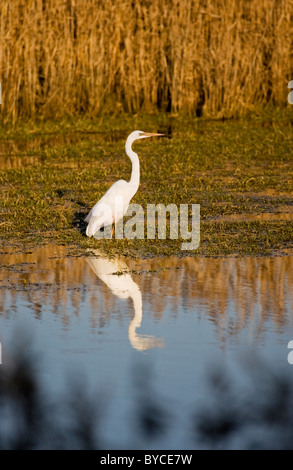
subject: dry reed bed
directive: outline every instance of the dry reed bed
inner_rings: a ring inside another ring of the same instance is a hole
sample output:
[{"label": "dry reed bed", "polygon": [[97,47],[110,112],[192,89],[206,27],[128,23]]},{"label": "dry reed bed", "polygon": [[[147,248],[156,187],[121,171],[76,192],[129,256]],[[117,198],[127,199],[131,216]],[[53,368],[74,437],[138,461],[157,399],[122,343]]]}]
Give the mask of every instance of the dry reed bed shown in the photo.
[{"label": "dry reed bed", "polygon": [[68,114],[84,113],[94,115],[102,111],[152,111],[160,109],[216,116],[234,116],[268,103],[286,106],[287,84],[293,77],[293,4],[290,0],[169,0],[0,0],[0,77],[3,101],[0,112],[5,119],[39,115],[56,117]]}]

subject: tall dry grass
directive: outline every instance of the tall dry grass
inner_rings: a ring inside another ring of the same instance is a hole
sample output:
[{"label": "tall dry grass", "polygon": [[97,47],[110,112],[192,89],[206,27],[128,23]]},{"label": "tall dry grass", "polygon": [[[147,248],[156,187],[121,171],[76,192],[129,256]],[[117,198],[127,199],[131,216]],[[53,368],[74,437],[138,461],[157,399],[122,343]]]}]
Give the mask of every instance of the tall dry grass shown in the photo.
[{"label": "tall dry grass", "polygon": [[293,79],[293,0],[180,0],[0,0],[0,75],[3,102],[0,111],[4,117],[15,119],[20,116],[59,116],[65,114],[85,113],[92,115],[102,111],[124,110],[130,111],[162,109],[217,116],[238,114],[267,103],[279,105],[286,104],[288,80]]}]

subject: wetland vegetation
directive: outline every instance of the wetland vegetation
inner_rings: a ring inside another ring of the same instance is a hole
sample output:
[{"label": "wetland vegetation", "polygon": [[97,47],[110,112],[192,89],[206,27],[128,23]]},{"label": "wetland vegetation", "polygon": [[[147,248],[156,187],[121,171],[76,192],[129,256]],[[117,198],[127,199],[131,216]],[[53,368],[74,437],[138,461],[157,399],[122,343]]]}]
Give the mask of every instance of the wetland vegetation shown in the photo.
[{"label": "wetland vegetation", "polygon": [[[143,115],[104,116],[98,119],[80,119],[18,123],[15,127],[3,126],[0,131],[0,202],[1,212],[0,235],[3,242],[35,245],[51,242],[74,246],[78,251],[99,246],[105,253],[144,258],[149,256],[182,255],[224,256],[229,255],[269,255],[288,252],[292,249],[293,189],[292,145],[293,139],[290,113],[277,112],[266,117],[225,121],[193,118],[167,113]],[[84,219],[90,209],[114,181],[121,179],[130,180],[131,163],[124,150],[126,137],[134,129],[163,132],[166,138],[134,144],[140,159],[141,171],[140,188],[132,201],[146,208],[146,204],[200,204],[201,222],[201,240],[199,248],[193,252],[181,252],[182,239],[150,240],[98,240],[86,238]]]},{"label": "wetland vegetation", "polygon": [[95,247],[97,242],[84,237],[84,217],[112,183],[120,178],[130,179],[131,164],[124,152],[125,139],[133,129],[164,132],[168,138],[136,144],[141,164],[141,185],[133,201],[145,207],[149,203],[201,204],[201,244],[194,253],[181,253],[181,240],[102,240],[99,245],[105,252],[141,257],[192,254],[209,256],[287,253],[292,247],[292,108],[287,101],[292,68],[292,2],[267,0],[233,1],[227,11],[226,2],[161,0],[102,2],[94,0],[54,0],[47,2],[36,0],[11,2],[4,0],[0,13],[0,77],[3,97],[0,109],[0,237],[6,243],[40,244],[52,241],[81,249]]}]

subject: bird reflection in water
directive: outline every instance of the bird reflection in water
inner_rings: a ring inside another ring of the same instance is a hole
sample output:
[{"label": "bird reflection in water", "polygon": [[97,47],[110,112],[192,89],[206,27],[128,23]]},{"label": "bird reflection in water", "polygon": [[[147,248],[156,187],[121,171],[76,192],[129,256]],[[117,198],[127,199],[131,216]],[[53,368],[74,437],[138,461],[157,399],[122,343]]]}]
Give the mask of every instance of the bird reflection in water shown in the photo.
[{"label": "bird reflection in water", "polygon": [[141,335],[136,332],[137,328],[140,328],[142,320],[142,295],[138,285],[133,280],[130,274],[126,263],[118,258],[114,259],[107,258],[98,250],[90,250],[93,256],[87,257],[87,261],[91,268],[97,276],[100,279],[104,282],[114,295],[121,299],[131,298],[133,302],[134,312],[134,316],[129,325],[128,332],[129,341],[132,347],[139,351],[143,351],[157,347],[163,347],[164,343],[163,339],[148,335]]}]

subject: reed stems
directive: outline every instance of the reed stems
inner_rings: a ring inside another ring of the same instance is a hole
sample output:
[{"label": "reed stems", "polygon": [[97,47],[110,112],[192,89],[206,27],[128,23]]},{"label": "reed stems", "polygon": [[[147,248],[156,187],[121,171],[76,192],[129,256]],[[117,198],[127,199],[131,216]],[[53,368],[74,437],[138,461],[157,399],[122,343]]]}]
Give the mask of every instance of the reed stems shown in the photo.
[{"label": "reed stems", "polygon": [[130,112],[163,110],[213,116],[235,116],[268,104],[283,106],[287,105],[287,82],[293,78],[293,0],[171,0],[0,0],[0,79],[2,86],[2,103],[0,112],[4,118],[32,117],[37,116],[54,117],[83,113],[92,116],[101,112],[122,111]]}]

